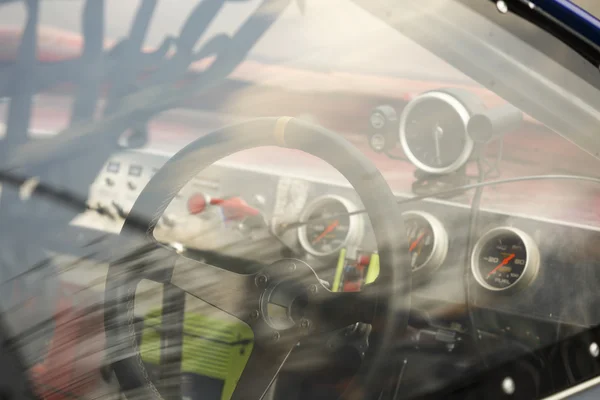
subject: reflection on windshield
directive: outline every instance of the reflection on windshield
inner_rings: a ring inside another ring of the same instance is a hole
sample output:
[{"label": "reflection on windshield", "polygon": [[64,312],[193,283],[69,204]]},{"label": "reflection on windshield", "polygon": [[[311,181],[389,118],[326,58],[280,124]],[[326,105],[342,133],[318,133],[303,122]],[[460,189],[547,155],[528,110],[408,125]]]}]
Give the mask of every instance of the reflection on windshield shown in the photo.
[{"label": "reflection on windshield", "polygon": [[[3,129],[0,210],[0,275],[2,311],[34,392],[39,398],[158,397],[230,399],[354,398],[487,397],[543,398],[597,375],[598,344],[588,329],[600,323],[596,293],[600,215],[598,210],[597,138],[590,133],[598,119],[597,88],[547,55],[547,43],[574,55],[554,38],[510,14],[500,27],[493,2],[482,13],[468,2],[406,2],[393,8],[384,2],[335,0],[324,2],[279,0],[156,2],[81,1],[77,2],[13,2],[0,5],[0,112]],[[520,36],[525,30],[536,35],[540,48]]]}]

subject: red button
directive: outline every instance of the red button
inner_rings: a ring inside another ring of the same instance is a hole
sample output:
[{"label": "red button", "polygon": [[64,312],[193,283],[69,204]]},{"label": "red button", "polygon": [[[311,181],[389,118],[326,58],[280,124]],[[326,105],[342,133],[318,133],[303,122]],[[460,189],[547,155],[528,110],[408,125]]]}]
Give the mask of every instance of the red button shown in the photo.
[{"label": "red button", "polygon": [[202,193],[198,193],[191,196],[188,200],[187,205],[189,213],[193,215],[201,213],[206,209],[207,201],[206,197]]}]

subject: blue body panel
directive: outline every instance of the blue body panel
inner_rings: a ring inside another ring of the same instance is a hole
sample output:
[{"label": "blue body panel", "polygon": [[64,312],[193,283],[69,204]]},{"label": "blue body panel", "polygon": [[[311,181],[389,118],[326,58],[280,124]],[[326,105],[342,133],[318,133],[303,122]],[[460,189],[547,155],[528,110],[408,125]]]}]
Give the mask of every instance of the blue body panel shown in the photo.
[{"label": "blue body panel", "polygon": [[580,7],[568,0],[529,0],[528,2],[546,13],[588,41],[600,47],[600,21],[595,17]]}]

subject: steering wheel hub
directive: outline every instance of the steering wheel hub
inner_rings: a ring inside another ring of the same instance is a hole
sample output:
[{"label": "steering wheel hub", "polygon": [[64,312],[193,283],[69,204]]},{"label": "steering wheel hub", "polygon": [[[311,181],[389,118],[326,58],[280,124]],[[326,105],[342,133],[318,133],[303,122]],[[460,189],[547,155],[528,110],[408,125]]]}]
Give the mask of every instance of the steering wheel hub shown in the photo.
[{"label": "steering wheel hub", "polygon": [[269,278],[266,288],[261,295],[260,304],[260,314],[267,325],[276,330],[286,330],[295,327],[308,332],[312,322],[307,317],[307,311],[311,301],[311,294],[314,290],[315,285],[321,285],[315,273],[307,263],[296,259],[283,259],[272,264],[261,275]]}]

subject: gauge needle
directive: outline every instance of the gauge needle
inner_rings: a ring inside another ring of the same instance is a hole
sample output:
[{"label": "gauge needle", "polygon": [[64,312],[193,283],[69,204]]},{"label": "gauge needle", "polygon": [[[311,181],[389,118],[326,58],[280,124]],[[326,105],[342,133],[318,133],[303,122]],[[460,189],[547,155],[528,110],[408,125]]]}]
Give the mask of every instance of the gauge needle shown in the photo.
[{"label": "gauge needle", "polygon": [[328,234],[334,230],[339,224],[339,220],[334,220],[333,222],[329,224],[321,234],[313,240],[312,244],[316,244],[317,243],[321,240]]},{"label": "gauge needle", "polygon": [[412,242],[409,248],[409,252],[411,252],[416,248],[419,243],[423,238],[425,235],[425,233],[422,233],[417,239]]},{"label": "gauge needle", "polygon": [[442,162],[441,159],[440,138],[443,133],[442,127],[436,126],[434,130],[435,149],[437,162],[441,165]]},{"label": "gauge needle", "polygon": [[515,254],[510,254],[510,255],[503,259],[503,261],[490,272],[487,276],[487,279],[499,269],[509,263],[515,256]]}]

